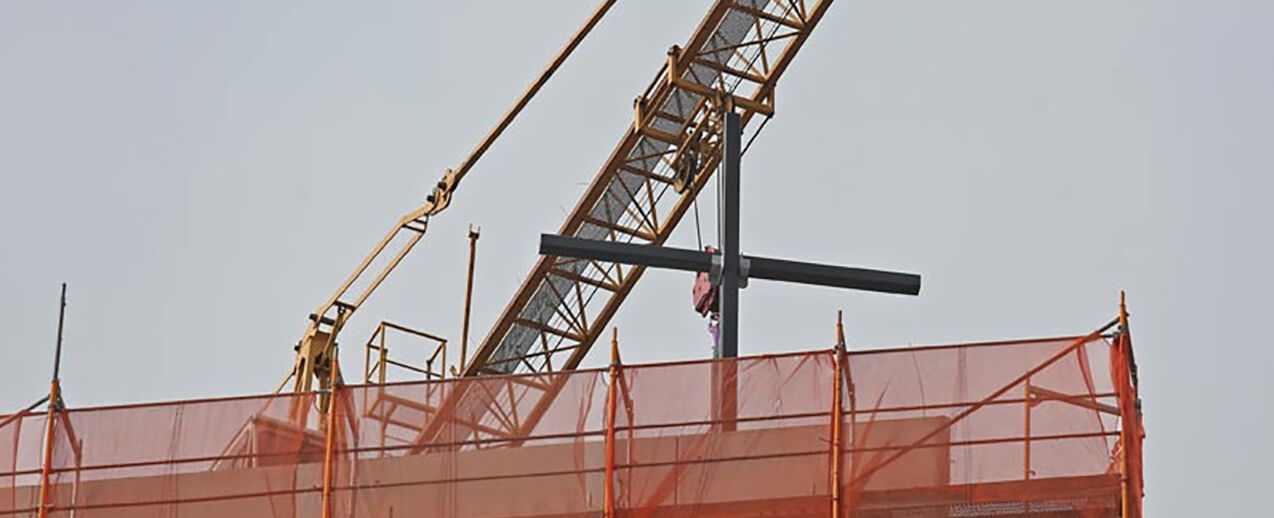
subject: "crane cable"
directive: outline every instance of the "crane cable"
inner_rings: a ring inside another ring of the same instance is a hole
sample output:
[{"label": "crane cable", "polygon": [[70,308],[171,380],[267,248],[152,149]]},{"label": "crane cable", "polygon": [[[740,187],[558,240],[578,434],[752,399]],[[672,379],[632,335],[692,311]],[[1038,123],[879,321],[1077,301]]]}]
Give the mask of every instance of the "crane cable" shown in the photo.
[{"label": "crane cable", "polygon": [[704,248],[702,236],[699,212],[697,201],[697,192],[692,195],[692,202],[694,211],[696,236],[699,250],[703,250]]}]

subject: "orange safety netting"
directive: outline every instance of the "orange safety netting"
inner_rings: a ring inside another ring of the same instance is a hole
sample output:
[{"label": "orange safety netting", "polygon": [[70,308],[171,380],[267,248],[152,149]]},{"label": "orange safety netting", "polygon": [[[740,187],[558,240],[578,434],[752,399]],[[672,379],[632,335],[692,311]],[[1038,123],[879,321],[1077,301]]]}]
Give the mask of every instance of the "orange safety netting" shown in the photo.
[{"label": "orange safety netting", "polygon": [[266,396],[55,411],[52,453],[45,462],[46,413],[19,416],[0,426],[0,516],[38,517],[44,488],[47,517],[352,517],[461,516],[465,517],[670,516],[1064,516],[1093,517],[1140,516],[1140,423],[1129,337],[1097,335],[1017,342],[840,353],[828,351],[722,360],[627,366],[549,374],[338,387],[330,393]]}]

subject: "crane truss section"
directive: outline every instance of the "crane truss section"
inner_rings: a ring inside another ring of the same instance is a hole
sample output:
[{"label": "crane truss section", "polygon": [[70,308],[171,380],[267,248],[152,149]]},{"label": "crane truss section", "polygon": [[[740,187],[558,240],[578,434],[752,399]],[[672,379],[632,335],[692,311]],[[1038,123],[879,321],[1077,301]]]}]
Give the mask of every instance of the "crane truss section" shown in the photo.
[{"label": "crane truss section", "polygon": [[[775,82],[779,79],[833,0],[721,0],[716,2],[683,49],[673,47],[662,70],[634,103],[635,120],[558,233],[581,238],[640,244],[663,245],[719,164],[721,153],[721,115],[727,107],[740,113],[746,141],[752,140],[764,124],[755,116],[772,117]],[[541,257],[464,370],[465,376],[518,375],[517,391],[457,390],[438,409],[449,415],[467,416],[462,420],[424,420],[415,444],[419,451],[426,448],[447,427],[446,437],[475,435],[489,446],[502,446],[501,437],[526,437],[560,387],[556,373],[575,369],[644,272],[644,267],[569,258]],[[514,415],[496,409],[525,409]]]}]

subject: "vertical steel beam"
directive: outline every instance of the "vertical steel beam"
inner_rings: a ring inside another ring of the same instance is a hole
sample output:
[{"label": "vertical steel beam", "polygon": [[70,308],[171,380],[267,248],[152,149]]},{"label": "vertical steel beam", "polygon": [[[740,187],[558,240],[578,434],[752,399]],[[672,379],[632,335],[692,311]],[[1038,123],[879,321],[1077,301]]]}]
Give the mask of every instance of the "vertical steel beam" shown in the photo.
[{"label": "vertical steel beam", "polygon": [[713,374],[714,407],[722,431],[734,431],[737,414],[737,363],[734,359],[738,357],[738,311],[741,255],[739,245],[741,130],[740,115],[729,105],[724,115],[724,139],[721,180],[719,196],[719,228],[721,271],[718,300],[720,305],[719,322],[720,327],[719,340],[714,350],[714,357],[725,360],[714,363]]},{"label": "vertical steel beam", "polygon": [[716,349],[716,358],[733,358],[738,356],[738,294],[740,279],[740,264],[741,255],[739,246],[741,133],[740,115],[729,108],[725,114],[725,142],[723,154],[723,166],[719,196],[720,208],[721,281],[720,286],[720,341]]}]

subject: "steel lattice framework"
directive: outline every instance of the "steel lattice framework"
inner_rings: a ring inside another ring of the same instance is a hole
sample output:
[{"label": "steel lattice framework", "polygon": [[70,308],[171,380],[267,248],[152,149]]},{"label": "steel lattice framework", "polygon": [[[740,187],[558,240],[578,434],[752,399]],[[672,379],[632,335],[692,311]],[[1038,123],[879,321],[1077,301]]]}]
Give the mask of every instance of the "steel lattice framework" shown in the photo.
[{"label": "steel lattice framework", "polygon": [[[746,128],[758,115],[767,118],[773,115],[774,86],[832,2],[823,0],[810,5],[794,1],[740,0],[717,2],[684,48],[672,47],[666,63],[649,86],[634,102],[636,118],[558,233],[581,238],[661,245],[669,236],[718,165],[720,154],[720,112],[729,102],[740,112]],[[642,274],[644,269],[609,263],[541,257],[465,369],[465,375],[546,372],[576,367]],[[681,182],[689,183],[679,194],[673,185]]]},{"label": "steel lattice framework", "polygon": [[[629,243],[664,244],[717,167],[721,156],[721,114],[729,108],[739,113],[749,143],[774,113],[774,87],[833,1],[721,0],[715,3],[684,47],[671,47],[665,64],[634,104],[634,123],[625,133],[560,230],[561,235]],[[405,406],[429,415],[449,415],[449,420],[430,419],[416,431],[415,445],[423,449],[441,433],[491,437],[485,444],[498,445],[501,437],[519,437],[536,424],[560,387],[555,373],[576,369],[642,275],[644,268],[605,262],[542,256],[463,370],[463,376],[542,374],[520,379],[519,390],[491,391],[479,380],[455,390],[438,409],[404,401],[382,401],[375,411],[388,414]]]}]

